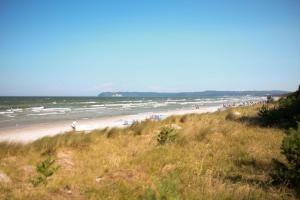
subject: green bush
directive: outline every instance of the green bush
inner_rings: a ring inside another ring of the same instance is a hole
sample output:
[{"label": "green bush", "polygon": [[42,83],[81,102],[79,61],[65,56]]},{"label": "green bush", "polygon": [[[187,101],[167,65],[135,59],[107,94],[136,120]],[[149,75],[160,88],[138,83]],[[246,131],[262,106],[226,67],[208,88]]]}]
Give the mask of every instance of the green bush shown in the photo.
[{"label": "green bush", "polygon": [[282,154],[284,154],[288,162],[288,164],[287,165],[283,163],[276,160],[273,161],[275,166],[275,174],[273,174],[273,177],[276,182],[283,182],[289,184],[289,185],[300,186],[300,122],[297,129],[291,129],[288,131],[288,135],[284,138],[282,143],[281,150]]},{"label": "green bush", "polygon": [[43,161],[42,162],[37,164],[36,169],[36,170],[39,175],[38,175],[30,180],[33,185],[35,187],[41,184],[47,185],[48,178],[54,174],[59,168],[59,166],[54,166],[54,164],[55,160],[50,157],[49,157]]},{"label": "green bush", "polygon": [[278,112],[277,107],[273,106],[271,109],[271,106],[267,105],[263,105],[260,109],[258,113],[258,115],[261,119],[262,124],[266,126],[270,126],[276,124],[280,118],[280,112]]},{"label": "green bush", "polygon": [[294,127],[294,129],[297,125],[297,121],[300,121],[300,92],[299,90],[293,93],[292,93],[287,96],[282,98],[277,102],[273,104],[275,106],[271,107],[269,103],[267,105],[263,105],[258,114],[264,126],[277,126],[285,128]]},{"label": "green bush", "polygon": [[157,140],[160,145],[164,145],[166,142],[171,141],[169,142],[174,142],[177,136],[177,132],[174,128],[170,127],[163,127],[158,136],[157,135]]}]

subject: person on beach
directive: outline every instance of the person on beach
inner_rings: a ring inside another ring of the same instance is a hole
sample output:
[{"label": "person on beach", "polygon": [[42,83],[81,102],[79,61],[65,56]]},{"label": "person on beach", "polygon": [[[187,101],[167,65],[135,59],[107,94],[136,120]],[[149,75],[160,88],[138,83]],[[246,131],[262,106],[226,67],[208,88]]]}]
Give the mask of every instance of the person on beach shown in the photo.
[{"label": "person on beach", "polygon": [[72,130],[75,131],[76,131],[77,122],[75,121],[73,121],[71,125]]}]

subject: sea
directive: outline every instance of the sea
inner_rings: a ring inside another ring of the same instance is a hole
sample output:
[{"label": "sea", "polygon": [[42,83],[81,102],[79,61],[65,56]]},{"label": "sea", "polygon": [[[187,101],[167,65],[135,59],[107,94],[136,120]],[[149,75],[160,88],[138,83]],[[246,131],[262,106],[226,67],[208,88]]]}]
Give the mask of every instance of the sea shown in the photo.
[{"label": "sea", "polygon": [[137,97],[0,97],[0,129],[10,128],[33,124],[56,122],[67,120],[81,120],[101,118],[126,115],[133,115],[145,113],[155,113],[172,111],[177,110],[186,110],[204,107],[221,107],[225,104],[234,104],[239,105],[246,104],[250,102],[256,102],[265,100],[266,96],[248,96],[230,96],[187,98],[180,97],[176,98],[156,97],[149,97],[145,98]]}]

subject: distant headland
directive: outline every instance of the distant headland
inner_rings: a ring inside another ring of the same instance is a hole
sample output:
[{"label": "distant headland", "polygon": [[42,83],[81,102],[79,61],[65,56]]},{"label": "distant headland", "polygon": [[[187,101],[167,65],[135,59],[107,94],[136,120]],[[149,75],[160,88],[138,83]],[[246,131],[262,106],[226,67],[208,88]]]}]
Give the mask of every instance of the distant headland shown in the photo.
[{"label": "distant headland", "polygon": [[103,92],[98,95],[98,97],[204,97],[225,96],[242,96],[246,95],[257,96],[265,96],[269,95],[274,96],[278,96],[283,95],[289,93],[289,91],[274,90],[266,91],[224,91],[206,90],[208,91],[196,92],[180,92],[176,93],[156,92]]}]

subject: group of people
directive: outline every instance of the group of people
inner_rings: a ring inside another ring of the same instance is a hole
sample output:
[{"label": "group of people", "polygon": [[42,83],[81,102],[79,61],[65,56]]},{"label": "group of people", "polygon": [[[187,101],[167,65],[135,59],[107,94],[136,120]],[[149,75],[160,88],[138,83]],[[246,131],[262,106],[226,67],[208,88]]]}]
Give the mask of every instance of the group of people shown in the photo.
[{"label": "group of people", "polygon": [[226,103],[222,104],[222,107],[225,108],[237,107],[244,106],[249,106],[259,104],[264,104],[268,102],[265,100],[261,100],[259,101],[249,101],[237,103]]},{"label": "group of people", "polygon": [[200,109],[200,106],[196,104],[195,106],[194,104],[195,109]]}]

